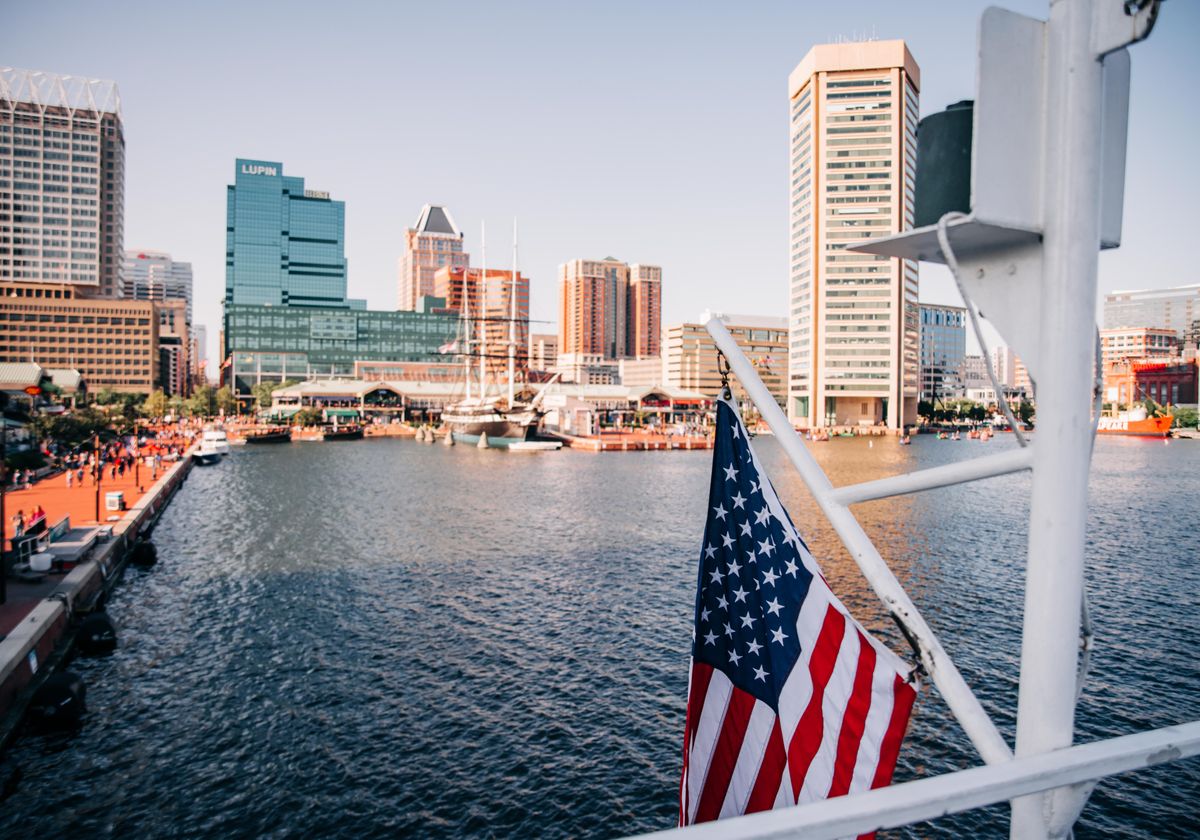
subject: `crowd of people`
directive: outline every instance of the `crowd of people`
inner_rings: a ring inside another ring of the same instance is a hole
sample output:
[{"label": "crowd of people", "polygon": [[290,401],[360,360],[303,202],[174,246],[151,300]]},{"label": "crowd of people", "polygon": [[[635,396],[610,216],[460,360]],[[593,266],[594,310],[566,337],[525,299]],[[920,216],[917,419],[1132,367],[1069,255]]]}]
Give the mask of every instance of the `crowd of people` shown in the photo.
[{"label": "crowd of people", "polygon": [[[41,451],[48,464],[40,470],[18,469],[11,472],[7,491],[29,490],[40,481],[62,480],[67,489],[91,487],[121,480],[132,474],[137,474],[139,486],[144,480],[142,470],[150,481],[156,481],[167,463],[180,460],[200,432],[200,425],[182,422],[155,424],[139,429],[139,434],[122,436],[100,443],[98,448],[88,445],[71,447],[53,440],[42,441]],[[48,516],[41,504],[35,504],[30,510],[18,509],[11,515],[9,523],[13,538],[40,533],[48,528]]]}]

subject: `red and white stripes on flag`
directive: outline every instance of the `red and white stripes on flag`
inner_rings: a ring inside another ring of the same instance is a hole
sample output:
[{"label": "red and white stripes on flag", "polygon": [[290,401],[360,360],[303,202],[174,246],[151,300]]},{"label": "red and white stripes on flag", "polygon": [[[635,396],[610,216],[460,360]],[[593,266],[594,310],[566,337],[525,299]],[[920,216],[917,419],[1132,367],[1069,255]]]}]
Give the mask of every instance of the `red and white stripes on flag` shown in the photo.
[{"label": "red and white stripes on flag", "polygon": [[781,691],[778,714],[767,703],[736,687],[725,674],[706,663],[693,661],[690,679],[679,824],[684,825],[813,801],[889,785],[917,691],[902,676],[908,669],[830,601],[809,595],[796,626],[801,639],[812,640]]}]

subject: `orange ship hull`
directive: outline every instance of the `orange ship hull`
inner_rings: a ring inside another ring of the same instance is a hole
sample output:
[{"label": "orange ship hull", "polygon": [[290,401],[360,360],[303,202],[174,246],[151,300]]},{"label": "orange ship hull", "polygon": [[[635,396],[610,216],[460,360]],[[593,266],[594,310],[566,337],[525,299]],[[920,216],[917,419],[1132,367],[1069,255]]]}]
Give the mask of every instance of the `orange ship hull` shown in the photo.
[{"label": "orange ship hull", "polygon": [[1138,420],[1134,420],[1112,417],[1101,417],[1099,423],[1098,432],[1102,434],[1112,434],[1159,437],[1166,437],[1173,421],[1173,417],[1169,415],[1162,417],[1151,417]]}]

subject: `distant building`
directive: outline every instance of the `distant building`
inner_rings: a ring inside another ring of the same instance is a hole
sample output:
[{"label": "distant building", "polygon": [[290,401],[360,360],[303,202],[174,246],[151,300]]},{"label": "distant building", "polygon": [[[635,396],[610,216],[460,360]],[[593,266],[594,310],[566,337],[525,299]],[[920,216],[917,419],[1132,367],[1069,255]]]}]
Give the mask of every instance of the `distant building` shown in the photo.
[{"label": "distant building", "polygon": [[1173,358],[1154,359],[1121,359],[1105,369],[1104,400],[1118,407],[1150,399],[1164,405],[1195,405],[1197,401],[1197,385],[1198,371],[1196,359],[1184,360]]},{"label": "distant building", "polygon": [[919,367],[918,268],[916,262],[845,251],[848,246],[912,227],[920,70],[903,40],[815,45],[788,77],[790,160],[787,183],[790,200],[790,377],[787,406],[789,417],[801,427],[882,422],[897,430],[916,419]]},{"label": "distant building", "polygon": [[1105,295],[1103,314],[1103,325],[1105,329],[1128,327],[1148,327],[1172,330],[1181,340],[1200,319],[1200,284],[1168,288],[1130,291],[1119,291]]},{"label": "distant building", "polygon": [[557,363],[558,349],[558,334],[549,334],[540,333],[530,334],[529,357],[529,365],[531,370],[540,371],[548,371]]},{"label": "distant building", "polygon": [[619,363],[615,360],[604,358],[601,354],[567,353],[559,352],[554,366],[550,369],[552,373],[558,374],[562,382],[593,385],[621,385]]},{"label": "distant building", "polygon": [[1180,344],[1177,332],[1168,328],[1147,327],[1105,328],[1100,331],[1103,365],[1108,367],[1122,360],[1141,360],[1168,357],[1177,354]]},{"label": "distant building", "polygon": [[129,299],[159,301],[184,301],[186,305],[186,317],[189,324],[192,318],[193,274],[191,262],[174,261],[169,253],[146,250],[125,250],[122,267],[122,296]]},{"label": "distant building", "polygon": [[119,297],[119,274],[123,245],[125,147],[118,89],[114,82],[5,67],[0,68],[0,221],[0,282],[70,284],[89,296]]},{"label": "distant building", "polygon": [[627,302],[626,329],[626,356],[635,359],[654,359],[660,357],[661,347],[661,268],[657,266],[634,264],[629,269],[630,280]]},{"label": "distant building", "polygon": [[666,384],[667,379],[665,361],[662,356],[637,359],[630,358],[619,360],[618,365],[618,373],[620,384],[627,387],[640,388]]},{"label": "distant building", "polygon": [[69,368],[78,370],[92,391],[108,389],[119,392],[148,394],[159,385],[159,356],[158,323],[154,303],[147,301],[86,298],[77,284],[8,283],[0,296],[0,362],[35,362],[48,368]]},{"label": "distant building", "polygon": [[191,394],[193,382],[192,366],[190,357],[191,341],[188,325],[187,302],[180,299],[155,303],[155,310],[158,317],[159,385],[167,396],[187,396]]},{"label": "distant building", "polygon": [[[515,368],[522,373],[528,369],[529,317],[529,278],[517,271],[515,285],[512,271],[496,269],[483,269],[443,266],[434,273],[434,296],[444,300],[446,309],[457,314],[463,311],[464,304],[468,318],[478,318],[482,308],[486,341],[484,352],[490,369],[497,375],[506,369],[510,335],[515,344]],[[501,381],[492,375],[491,382]],[[478,327],[474,326],[473,331],[477,333]]]},{"label": "distant building", "polygon": [[[686,323],[668,326],[665,332],[665,347],[666,385],[700,393],[710,397],[719,395],[721,387],[717,348],[704,326],[714,313],[704,312],[699,323]],[[785,407],[787,398],[787,375],[789,367],[787,319],[782,317],[719,314],[721,319],[739,347],[755,367],[758,374],[781,407]],[[730,381],[735,398],[746,408],[750,405],[748,397],[734,376]]]},{"label": "distant building", "polygon": [[194,385],[206,384],[208,380],[207,365],[207,328],[203,325],[193,325],[191,329],[191,346],[190,359],[192,363],[192,376]]},{"label": "distant building", "polygon": [[920,348],[921,382],[920,399],[932,402],[951,398],[964,388],[960,380],[966,357],[966,309],[961,307],[926,304],[920,304]]},{"label": "distant building", "polygon": [[987,361],[983,355],[966,355],[963,364],[959,378],[961,386],[955,396],[965,396],[965,391],[973,389],[991,388],[991,383],[987,371]]},{"label": "distant building", "polygon": [[327,192],[307,189],[303,178],[284,176],[281,162],[237,159],[234,184],[227,187],[225,304],[240,305],[303,306],[330,308],[365,308],[364,302],[347,300],[347,263],[344,253],[344,202],[331,200]]},{"label": "distant building", "polygon": [[651,357],[659,355],[661,337],[661,267],[626,263],[609,257],[602,260],[576,259],[559,266],[559,352],[601,357],[607,360]]},{"label": "distant building", "polygon": [[999,345],[991,349],[991,363],[999,381],[1002,386],[1009,389],[1018,389],[1030,398],[1034,397],[1032,384],[1027,370],[1019,358],[1007,345]]},{"label": "distant building", "polygon": [[463,235],[456,226],[448,209],[442,206],[425,204],[414,227],[405,230],[405,249],[398,266],[398,309],[408,311],[416,310],[419,297],[435,295],[435,275],[439,268],[465,269],[469,263],[469,255],[463,251]]}]

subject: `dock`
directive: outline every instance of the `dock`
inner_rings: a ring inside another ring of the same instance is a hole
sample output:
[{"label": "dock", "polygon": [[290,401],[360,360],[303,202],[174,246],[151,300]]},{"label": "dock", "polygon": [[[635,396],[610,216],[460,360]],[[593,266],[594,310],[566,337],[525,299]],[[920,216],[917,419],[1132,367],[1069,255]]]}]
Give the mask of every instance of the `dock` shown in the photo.
[{"label": "dock", "polygon": [[606,432],[592,436],[571,435],[562,433],[542,433],[547,437],[561,441],[568,447],[596,452],[653,451],[688,450],[707,450],[713,448],[713,437],[702,435],[670,435],[653,432]]},{"label": "dock", "polygon": [[[73,568],[60,574],[48,573],[28,581],[7,580],[6,601],[0,605],[0,752],[16,732],[28,704],[37,688],[69,651],[78,617],[93,611],[120,578],[129,551],[137,537],[150,531],[191,468],[191,457],[187,455],[167,466],[153,479],[145,466],[112,480],[102,478],[100,519],[95,516],[95,487],[91,485],[68,487],[62,474],[42,479],[30,488],[6,493],[6,509],[10,512],[40,505],[48,511],[56,532],[46,551]],[[104,494],[114,491],[123,492],[127,509],[116,513],[106,510]]]}]

